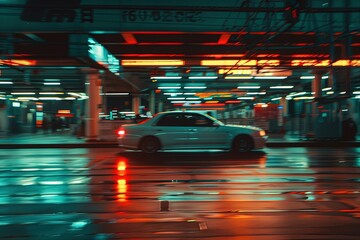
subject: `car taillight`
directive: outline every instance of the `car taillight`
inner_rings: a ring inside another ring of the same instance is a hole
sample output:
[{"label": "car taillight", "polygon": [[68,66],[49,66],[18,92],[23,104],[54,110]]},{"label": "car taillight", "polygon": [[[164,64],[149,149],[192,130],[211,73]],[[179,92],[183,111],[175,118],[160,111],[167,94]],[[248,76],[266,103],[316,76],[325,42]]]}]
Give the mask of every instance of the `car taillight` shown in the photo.
[{"label": "car taillight", "polygon": [[119,130],[118,131],[118,135],[119,137],[123,137],[125,134],[125,130],[121,129]]}]

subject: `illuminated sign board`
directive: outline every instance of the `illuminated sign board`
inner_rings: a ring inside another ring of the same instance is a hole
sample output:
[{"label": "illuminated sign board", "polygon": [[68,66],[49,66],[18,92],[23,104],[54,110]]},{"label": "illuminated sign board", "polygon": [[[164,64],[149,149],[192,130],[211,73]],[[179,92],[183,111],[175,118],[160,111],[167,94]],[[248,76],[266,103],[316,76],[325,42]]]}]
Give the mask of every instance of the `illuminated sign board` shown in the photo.
[{"label": "illuminated sign board", "polygon": [[120,68],[119,64],[119,60],[116,57],[109,53],[109,51],[99,43],[92,38],[88,38],[88,44],[89,48],[88,53],[89,57],[93,59],[93,60],[107,68],[108,68],[108,70],[114,73],[118,72]]}]

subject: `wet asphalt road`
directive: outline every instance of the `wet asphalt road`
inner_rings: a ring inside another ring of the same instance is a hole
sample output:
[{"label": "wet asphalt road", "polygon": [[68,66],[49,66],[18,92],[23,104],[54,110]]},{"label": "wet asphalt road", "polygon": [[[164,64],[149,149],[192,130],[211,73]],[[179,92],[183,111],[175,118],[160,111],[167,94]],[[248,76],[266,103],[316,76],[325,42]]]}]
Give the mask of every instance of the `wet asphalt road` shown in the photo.
[{"label": "wet asphalt road", "polygon": [[0,150],[0,239],[178,239],[333,239],[360,239],[360,148],[271,148],[242,155],[218,152],[176,153],[160,153],[154,156],[149,156],[134,152],[121,152],[116,148],[96,149],[4,149]]}]

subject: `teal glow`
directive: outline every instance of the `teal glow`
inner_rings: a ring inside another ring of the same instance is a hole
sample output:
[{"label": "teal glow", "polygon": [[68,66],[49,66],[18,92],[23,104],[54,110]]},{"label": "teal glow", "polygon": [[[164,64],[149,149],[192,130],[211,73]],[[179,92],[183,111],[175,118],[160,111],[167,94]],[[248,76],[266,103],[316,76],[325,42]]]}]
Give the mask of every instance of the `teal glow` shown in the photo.
[{"label": "teal glow", "polygon": [[114,73],[118,72],[120,68],[119,64],[119,60],[114,56],[108,52],[108,50],[99,43],[92,38],[88,38],[89,49],[88,52],[90,58],[107,68],[108,68],[108,70]]}]

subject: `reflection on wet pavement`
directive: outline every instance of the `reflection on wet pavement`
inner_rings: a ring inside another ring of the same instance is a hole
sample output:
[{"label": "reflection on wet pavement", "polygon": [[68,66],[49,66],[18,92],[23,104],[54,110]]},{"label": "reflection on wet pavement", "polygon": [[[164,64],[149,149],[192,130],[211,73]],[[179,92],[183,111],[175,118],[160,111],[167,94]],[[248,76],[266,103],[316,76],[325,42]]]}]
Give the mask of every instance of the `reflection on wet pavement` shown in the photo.
[{"label": "reflection on wet pavement", "polygon": [[151,156],[135,152],[121,152],[117,149],[18,149],[0,150],[0,238],[43,239],[73,239],[178,238],[184,235],[195,238],[269,236],[273,239],[289,239],[293,236],[320,236],[324,239],[356,239],[359,222],[359,197],[360,149],[330,149],[302,148],[272,149],[240,155],[220,152],[202,152],[161,153]]}]

